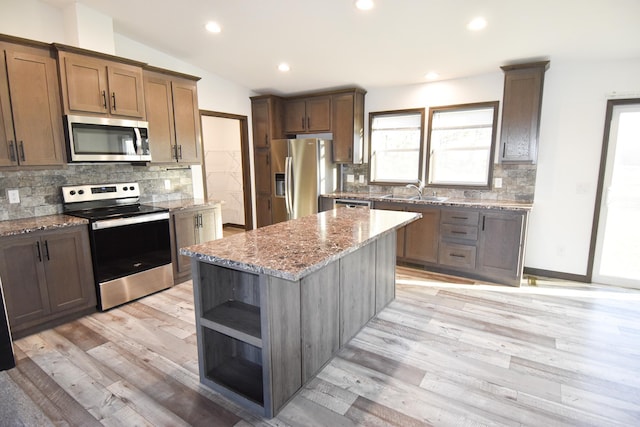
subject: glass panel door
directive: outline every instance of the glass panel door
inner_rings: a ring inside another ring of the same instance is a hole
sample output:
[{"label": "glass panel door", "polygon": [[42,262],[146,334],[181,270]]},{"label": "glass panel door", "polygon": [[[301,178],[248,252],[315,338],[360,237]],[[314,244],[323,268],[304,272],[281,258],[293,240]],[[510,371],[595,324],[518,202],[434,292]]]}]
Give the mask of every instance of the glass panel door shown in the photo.
[{"label": "glass panel door", "polygon": [[640,288],[640,213],[640,98],[637,103],[622,103],[613,105],[608,140],[599,219],[592,277],[593,282],[621,286]]}]

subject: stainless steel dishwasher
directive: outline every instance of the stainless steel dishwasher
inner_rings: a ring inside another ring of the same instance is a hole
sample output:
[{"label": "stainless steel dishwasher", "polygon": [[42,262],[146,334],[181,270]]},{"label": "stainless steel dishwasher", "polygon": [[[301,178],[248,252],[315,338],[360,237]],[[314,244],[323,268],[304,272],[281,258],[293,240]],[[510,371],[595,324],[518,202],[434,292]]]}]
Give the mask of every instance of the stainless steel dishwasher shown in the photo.
[{"label": "stainless steel dishwasher", "polygon": [[340,208],[338,207],[345,208],[371,208],[372,203],[368,200],[352,199],[334,199],[334,208]]}]

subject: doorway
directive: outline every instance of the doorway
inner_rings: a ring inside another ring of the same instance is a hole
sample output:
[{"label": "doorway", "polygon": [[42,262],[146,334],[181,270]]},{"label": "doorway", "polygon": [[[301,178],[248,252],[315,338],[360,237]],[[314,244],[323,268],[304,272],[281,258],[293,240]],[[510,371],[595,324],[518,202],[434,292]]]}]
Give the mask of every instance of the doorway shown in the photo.
[{"label": "doorway", "polygon": [[608,100],[595,213],[594,212],[594,230],[592,242],[591,282],[627,287],[640,288],[640,228],[636,223],[640,215],[640,99]]},{"label": "doorway", "polygon": [[203,159],[204,189],[207,200],[222,200],[222,217],[223,225],[237,227],[249,230],[253,228],[252,214],[250,168],[249,162],[248,123],[247,117],[225,113],[200,110],[202,128],[204,160]]}]

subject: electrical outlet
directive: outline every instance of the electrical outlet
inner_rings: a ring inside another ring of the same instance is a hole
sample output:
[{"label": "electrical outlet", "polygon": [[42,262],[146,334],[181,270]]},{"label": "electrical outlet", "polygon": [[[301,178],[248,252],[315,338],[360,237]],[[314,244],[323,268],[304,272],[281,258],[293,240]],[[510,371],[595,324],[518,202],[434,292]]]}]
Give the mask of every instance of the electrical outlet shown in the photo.
[{"label": "electrical outlet", "polygon": [[164,182],[164,186],[166,190],[170,190],[171,188],[171,183],[170,179],[165,179]]},{"label": "electrical outlet", "polygon": [[359,183],[364,184],[365,182],[365,177],[364,175],[360,175],[359,178]]},{"label": "electrical outlet", "polygon": [[502,178],[494,178],[494,187],[497,188],[502,188]]},{"label": "electrical outlet", "polygon": [[20,203],[19,190],[17,189],[10,189],[12,190],[7,190],[8,199],[10,204],[15,204]]}]

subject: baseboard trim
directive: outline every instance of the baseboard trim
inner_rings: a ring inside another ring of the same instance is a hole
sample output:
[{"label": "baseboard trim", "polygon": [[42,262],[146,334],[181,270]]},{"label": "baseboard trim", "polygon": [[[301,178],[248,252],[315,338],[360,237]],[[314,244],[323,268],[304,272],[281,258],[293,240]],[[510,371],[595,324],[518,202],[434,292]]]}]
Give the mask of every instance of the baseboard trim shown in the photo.
[{"label": "baseboard trim", "polygon": [[524,275],[539,276],[543,277],[556,279],[573,281],[587,283],[590,281],[586,275],[582,275],[567,273],[560,272],[534,268],[524,267]]}]

